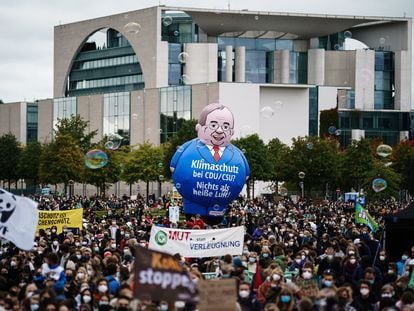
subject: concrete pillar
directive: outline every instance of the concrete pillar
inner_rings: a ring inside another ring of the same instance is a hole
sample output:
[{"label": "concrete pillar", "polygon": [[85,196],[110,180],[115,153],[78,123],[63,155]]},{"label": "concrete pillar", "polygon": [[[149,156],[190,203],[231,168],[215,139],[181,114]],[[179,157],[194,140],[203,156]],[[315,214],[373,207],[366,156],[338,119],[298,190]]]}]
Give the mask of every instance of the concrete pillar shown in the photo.
[{"label": "concrete pillar", "polygon": [[312,49],[308,50],[308,84],[323,85],[324,85],[325,77],[325,50],[323,49]]},{"label": "concrete pillar", "polygon": [[227,46],[225,47],[226,63],[225,82],[232,82],[233,80],[233,63],[232,59],[233,55],[233,47],[231,46]]},{"label": "concrete pillar", "polygon": [[290,60],[289,50],[278,50],[274,52],[274,83],[289,83],[289,69],[290,63],[289,58]]},{"label": "concrete pillar", "polygon": [[239,46],[241,47],[236,47],[235,52],[235,82],[245,82],[245,47],[243,46]]},{"label": "concrete pillar", "polygon": [[361,50],[355,50],[355,88],[355,109],[374,110],[374,95],[375,73],[375,52],[372,50]]},{"label": "concrete pillar", "polygon": [[405,50],[395,51],[395,57],[394,80],[395,91],[394,104],[394,108],[397,110],[406,111],[410,111],[411,105],[411,61],[409,56],[409,52]]}]

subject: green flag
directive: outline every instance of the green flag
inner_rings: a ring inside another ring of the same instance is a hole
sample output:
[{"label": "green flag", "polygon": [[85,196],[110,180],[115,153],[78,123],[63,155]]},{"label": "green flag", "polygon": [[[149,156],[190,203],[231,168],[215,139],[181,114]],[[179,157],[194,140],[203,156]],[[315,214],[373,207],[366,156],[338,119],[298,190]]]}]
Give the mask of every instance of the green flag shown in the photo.
[{"label": "green flag", "polygon": [[356,204],[355,211],[355,222],[356,224],[361,223],[366,225],[374,232],[376,232],[378,228],[378,225],[369,213],[368,211],[363,208],[361,204],[357,202]]}]

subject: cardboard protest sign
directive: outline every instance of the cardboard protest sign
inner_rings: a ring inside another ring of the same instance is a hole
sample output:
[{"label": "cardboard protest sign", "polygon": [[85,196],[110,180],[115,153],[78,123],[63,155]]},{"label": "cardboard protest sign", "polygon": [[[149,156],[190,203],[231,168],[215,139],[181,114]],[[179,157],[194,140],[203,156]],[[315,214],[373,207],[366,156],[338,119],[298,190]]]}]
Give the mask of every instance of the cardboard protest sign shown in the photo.
[{"label": "cardboard protest sign", "polygon": [[170,255],[155,251],[148,250],[142,247],[136,248],[135,265],[135,297],[141,300],[164,300],[170,302],[178,301],[193,302],[198,302],[198,293],[196,284],[192,280],[187,271],[181,266],[180,262]]},{"label": "cardboard protest sign", "polygon": [[215,280],[203,281],[199,282],[200,299],[200,303],[198,305],[198,311],[207,311],[211,310],[220,311],[232,311],[236,310],[236,300],[237,296],[236,289],[236,283],[235,279],[219,279]]}]

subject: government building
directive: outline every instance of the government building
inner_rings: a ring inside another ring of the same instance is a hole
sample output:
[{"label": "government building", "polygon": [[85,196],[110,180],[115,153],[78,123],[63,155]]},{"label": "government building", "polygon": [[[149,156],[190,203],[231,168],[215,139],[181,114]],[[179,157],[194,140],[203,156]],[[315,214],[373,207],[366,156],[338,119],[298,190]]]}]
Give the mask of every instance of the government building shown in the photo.
[{"label": "government building", "polygon": [[124,137],[124,142],[132,145],[146,141],[159,144],[175,133],[183,119],[197,118],[202,108],[209,103],[219,102],[231,108],[235,116],[235,138],[257,133],[266,142],[275,137],[290,145],[292,137],[318,135],[321,111],[338,108],[337,136],[343,146],[349,145],[352,140],[364,137],[380,137],[386,144],[394,145],[406,138],[412,138],[411,106],[412,22],[410,18],[326,15],[184,8],[158,6],[54,27],[54,73],[53,98],[26,102],[0,104],[0,134],[12,132],[23,144],[37,140],[43,143],[51,141],[56,120],[78,114],[89,122],[90,130],[98,130],[97,141],[106,135],[117,133]]}]

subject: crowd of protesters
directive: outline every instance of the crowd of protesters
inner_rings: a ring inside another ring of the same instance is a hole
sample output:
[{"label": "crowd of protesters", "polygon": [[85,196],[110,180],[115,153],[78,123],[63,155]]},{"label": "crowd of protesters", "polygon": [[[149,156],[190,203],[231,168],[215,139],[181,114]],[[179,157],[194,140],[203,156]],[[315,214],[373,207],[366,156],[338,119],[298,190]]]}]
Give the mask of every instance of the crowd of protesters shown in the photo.
[{"label": "crowd of protesters", "polygon": [[370,212],[381,228],[374,234],[365,226],[355,225],[353,204],[340,202],[314,202],[283,200],[276,203],[261,199],[249,200],[242,198],[232,203],[226,216],[220,223],[211,225],[196,214],[171,224],[168,217],[168,204],[180,204],[165,197],[157,200],[153,197],[148,205],[142,196],[132,200],[126,195],[120,198],[115,197],[103,198],[37,196],[32,199],[39,201],[39,209],[50,210],[64,210],[84,207],[83,229],[77,232],[65,227],[61,233],[54,227],[39,231],[33,251],[21,251],[11,244],[3,242],[0,249],[0,310],[39,310],[54,311],[81,310],[196,310],[197,306],[178,301],[174,303],[162,301],[139,301],[134,298],[132,281],[134,257],[134,250],[137,245],[148,247],[151,225],[197,229],[220,228],[244,226],[246,234],[242,255],[192,259],[177,257],[190,274],[193,282],[202,282],[206,279],[235,278],[237,285],[237,304],[234,310],[365,310],[414,310],[414,246],[400,255],[398,261],[391,261],[381,242],[381,230],[385,216],[406,206],[392,201],[367,205]]}]

